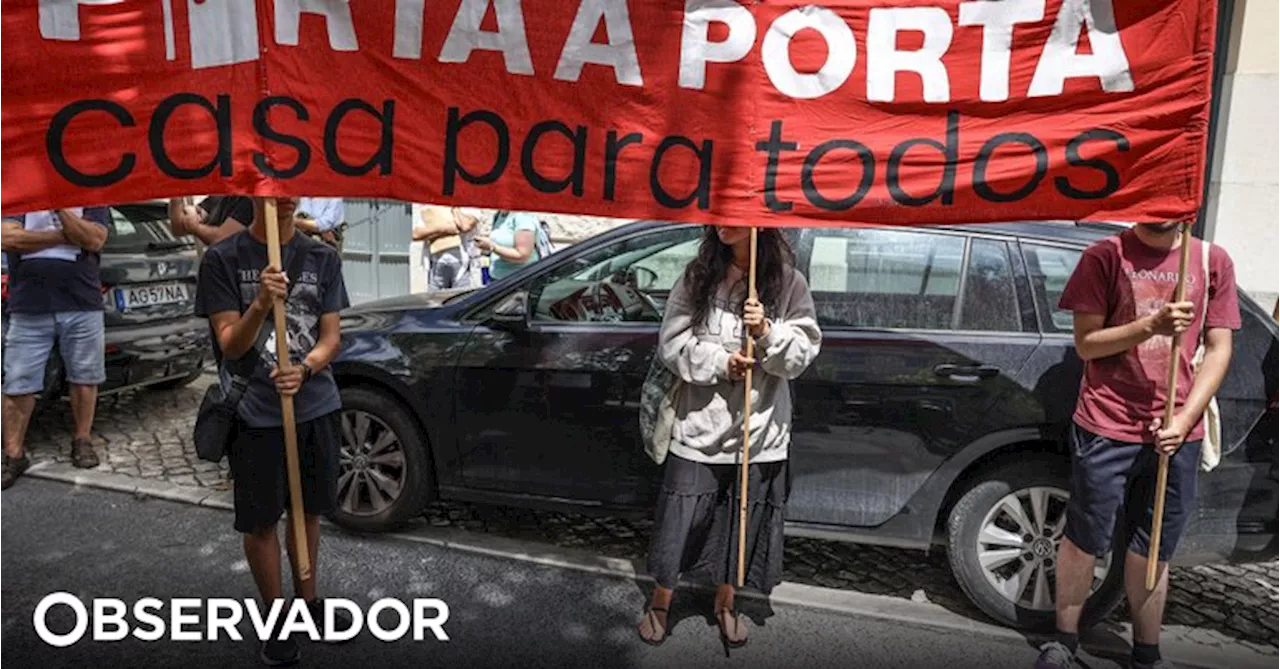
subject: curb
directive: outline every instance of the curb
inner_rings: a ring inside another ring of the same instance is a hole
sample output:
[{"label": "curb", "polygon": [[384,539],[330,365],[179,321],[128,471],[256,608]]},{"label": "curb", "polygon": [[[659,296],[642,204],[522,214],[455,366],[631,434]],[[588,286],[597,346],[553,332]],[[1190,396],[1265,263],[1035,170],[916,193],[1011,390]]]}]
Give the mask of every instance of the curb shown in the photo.
[{"label": "curb", "polygon": [[[785,582],[778,585],[767,600],[773,604],[818,610],[854,617],[863,616],[917,626],[1038,645],[1044,637],[967,617],[933,603]],[[596,555],[586,551],[423,524],[408,530],[375,535],[474,554],[652,584],[639,561]],[[232,492],[206,490],[153,479],[143,479],[102,471],[77,469],[67,464],[48,461],[32,464],[25,475],[47,480],[223,510],[232,510]],[[1220,645],[1198,644],[1167,638],[1160,643],[1167,657],[1183,666],[1213,669],[1220,667],[1273,669],[1277,665],[1276,656],[1259,653],[1238,644]],[[1096,628],[1084,636],[1081,645],[1093,656],[1127,662],[1131,646],[1121,635],[1132,634],[1127,623],[1118,632]],[[681,589],[712,591],[706,586],[682,581]],[[766,599],[757,593],[743,592],[740,596],[756,599]],[[1165,630],[1184,631],[1188,628],[1166,626]],[[324,524],[337,527],[325,519]]]},{"label": "curb", "polygon": [[59,482],[129,494],[139,497],[151,497],[164,500],[224,510],[233,510],[233,496],[231,491],[217,491],[180,485],[157,479],[144,479],[92,469],[79,469],[69,465],[52,461],[43,461],[30,466],[24,475]]}]

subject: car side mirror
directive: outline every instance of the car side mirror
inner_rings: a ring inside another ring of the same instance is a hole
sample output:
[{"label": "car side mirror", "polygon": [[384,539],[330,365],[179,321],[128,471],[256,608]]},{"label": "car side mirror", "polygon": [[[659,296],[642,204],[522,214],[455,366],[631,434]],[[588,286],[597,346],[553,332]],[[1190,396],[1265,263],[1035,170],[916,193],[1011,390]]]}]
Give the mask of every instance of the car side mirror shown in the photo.
[{"label": "car side mirror", "polygon": [[507,329],[520,329],[526,327],[528,320],[528,302],[529,296],[527,291],[521,290],[508,295],[493,310],[489,320],[496,327]]}]

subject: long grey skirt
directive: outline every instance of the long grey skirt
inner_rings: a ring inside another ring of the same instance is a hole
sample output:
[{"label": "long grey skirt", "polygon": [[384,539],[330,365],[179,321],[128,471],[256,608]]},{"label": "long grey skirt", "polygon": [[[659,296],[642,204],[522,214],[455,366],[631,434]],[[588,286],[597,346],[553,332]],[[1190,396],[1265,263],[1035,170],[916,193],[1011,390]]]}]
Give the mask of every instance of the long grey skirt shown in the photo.
[{"label": "long grey skirt", "polygon": [[[691,580],[722,584],[736,584],[737,571],[739,503],[741,469],[739,465],[708,465],[669,455],[664,465],[664,478],[656,509],[656,521],[647,563],[648,571],[660,587],[675,589],[681,575]],[[784,543],[784,514],[790,488],[788,462],[783,461],[749,465],[747,538],[746,547],[746,585],[767,595],[781,581]]]}]

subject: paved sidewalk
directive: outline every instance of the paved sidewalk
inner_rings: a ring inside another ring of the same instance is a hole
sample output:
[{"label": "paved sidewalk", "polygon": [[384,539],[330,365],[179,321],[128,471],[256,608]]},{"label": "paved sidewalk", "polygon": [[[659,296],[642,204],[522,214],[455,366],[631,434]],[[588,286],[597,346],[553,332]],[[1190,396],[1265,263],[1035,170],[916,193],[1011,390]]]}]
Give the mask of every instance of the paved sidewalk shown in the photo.
[{"label": "paved sidewalk", "polygon": [[[200,461],[189,443],[197,405],[212,376],[208,375],[178,391],[133,393],[103,398],[99,404],[94,441],[102,461],[98,470],[211,491],[227,490],[226,466]],[[1243,565],[1209,565],[1173,569],[1167,620],[1172,637],[1207,646],[1241,645],[1256,652],[1277,655],[1277,611],[1280,604],[1280,579],[1277,560]],[[932,553],[794,538],[786,540],[785,579],[791,582],[937,604],[956,613],[982,620],[984,616],[970,603],[953,580],[944,552],[935,549]],[[605,556],[634,560],[643,558],[651,525],[648,520],[555,513],[464,503],[440,503],[429,506],[424,521],[434,526],[455,528],[507,538],[538,541],[563,547],[589,549]],[[36,413],[28,439],[33,460],[69,462],[70,417],[65,405],[55,405]],[[1105,624],[1119,631],[1127,617],[1122,608]]]},{"label": "paved sidewalk", "polygon": [[[93,442],[100,461],[98,470],[147,479],[161,479],[181,485],[229,489],[227,461],[216,464],[200,460],[190,442],[197,409],[205,390],[217,377],[207,373],[187,387],[172,391],[131,392],[104,396],[99,399],[93,433]],[[33,462],[52,459],[58,462],[70,462],[72,421],[68,404],[61,402],[37,409],[28,431],[29,454]]]}]

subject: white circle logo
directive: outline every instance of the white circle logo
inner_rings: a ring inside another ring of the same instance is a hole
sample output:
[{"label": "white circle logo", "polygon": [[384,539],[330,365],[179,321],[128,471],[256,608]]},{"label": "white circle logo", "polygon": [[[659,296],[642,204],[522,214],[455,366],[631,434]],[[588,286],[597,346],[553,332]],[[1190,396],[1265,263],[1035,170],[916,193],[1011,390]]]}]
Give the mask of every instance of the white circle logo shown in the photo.
[{"label": "white circle logo", "polygon": [[[36,608],[33,617],[33,623],[38,636],[46,643],[55,647],[64,647],[72,645],[81,639],[86,631],[89,623],[89,618],[87,610],[81,601],[72,594],[65,592],[57,592],[48,595],[42,599]],[[45,619],[49,609],[58,604],[62,604],[71,608],[76,615],[76,622],[71,632],[63,635],[56,634],[49,630]]]}]

